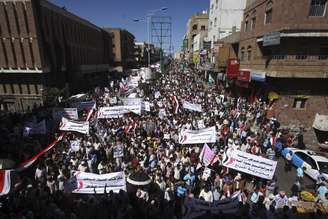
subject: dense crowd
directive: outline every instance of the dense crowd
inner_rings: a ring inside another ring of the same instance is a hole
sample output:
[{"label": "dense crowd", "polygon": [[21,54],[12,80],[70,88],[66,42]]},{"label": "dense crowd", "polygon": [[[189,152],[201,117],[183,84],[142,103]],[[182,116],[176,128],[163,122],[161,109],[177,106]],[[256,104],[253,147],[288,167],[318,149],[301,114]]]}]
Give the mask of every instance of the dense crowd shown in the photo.
[{"label": "dense crowd", "polygon": [[[319,211],[310,215],[300,215],[292,203],[301,199],[303,173],[301,168],[289,196],[289,191],[280,191],[277,185],[278,175],[271,180],[266,180],[232,170],[222,165],[227,149],[232,148],[273,160],[277,160],[283,148],[293,146],[304,147],[301,137],[296,138],[287,131],[280,128],[279,122],[274,118],[267,118],[268,103],[257,97],[251,102],[246,98],[235,95],[221,83],[207,84],[205,74],[186,67],[182,68],[179,63],[172,62],[169,71],[157,80],[149,84],[145,83],[134,90],[135,96],[151,103],[150,112],[144,112],[140,115],[130,113],[121,118],[105,119],[97,119],[96,112],[90,121],[90,135],[68,132],[63,140],[50,151],[39,159],[31,168],[17,174],[14,189],[8,196],[0,197],[1,205],[0,218],[153,218],[183,218],[185,210],[183,202],[185,198],[197,198],[210,203],[231,198],[237,193],[240,204],[232,216],[240,218],[298,218],[307,217],[324,218],[325,216]],[[151,178],[152,185],[137,188],[133,193],[126,192],[89,195],[73,194],[65,192],[65,183],[73,176],[75,171],[103,174],[120,171],[124,171],[127,177],[134,172],[143,172]],[[19,122],[21,118],[16,118],[11,126],[0,124],[1,134],[6,137],[6,145],[13,145],[8,151],[15,150],[19,155],[13,159],[24,160],[42,148],[41,146],[54,139],[58,134],[44,136],[42,139],[28,138],[31,142],[25,144],[26,138],[21,138],[20,130],[22,126]],[[199,157],[203,144],[183,145],[179,144],[179,130],[184,129],[199,129],[215,126],[217,131],[217,142],[209,145],[218,158],[206,168]],[[118,81],[105,88],[97,89],[89,94],[89,99],[96,101],[97,107],[117,105],[121,104],[120,97],[125,96]],[[321,181],[317,186],[317,201],[328,207],[328,189]],[[197,112],[184,109],[181,104],[183,100],[194,103],[201,104],[203,112]],[[123,157],[113,158],[113,148],[121,147],[125,153]],[[80,141],[79,149],[73,150],[70,146],[72,141]],[[47,118],[51,115],[34,113],[39,118]],[[174,95],[180,103],[178,109],[173,100]],[[291,168],[291,162],[286,161],[286,172]],[[221,212],[216,217],[228,217],[229,215]],[[208,212],[201,217],[215,217]],[[87,111],[80,116],[85,119]]]}]

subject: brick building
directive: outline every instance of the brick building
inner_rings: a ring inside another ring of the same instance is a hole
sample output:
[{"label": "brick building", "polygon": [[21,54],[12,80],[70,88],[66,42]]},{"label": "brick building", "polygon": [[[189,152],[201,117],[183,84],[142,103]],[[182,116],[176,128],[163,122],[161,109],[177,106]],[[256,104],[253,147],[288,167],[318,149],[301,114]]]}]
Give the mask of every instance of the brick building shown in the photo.
[{"label": "brick building", "polygon": [[248,0],[247,2],[243,20],[239,48],[240,68],[244,71],[248,71],[250,74],[249,82],[243,91],[252,96],[256,95],[267,99],[273,103],[273,113],[282,121],[282,125],[292,125],[310,127],[314,119],[315,113],[328,114],[328,23],[327,0]]},{"label": "brick building", "polygon": [[45,0],[0,0],[0,110],[18,111],[27,111],[31,109],[36,105],[42,105],[44,99],[43,96],[45,90],[51,87],[55,87],[59,89],[67,88],[71,92],[77,92],[91,85],[95,80],[103,78],[108,72],[113,61],[111,52],[112,44],[110,35],[106,32],[89,22]]},{"label": "brick building", "polygon": [[118,28],[104,28],[105,31],[111,34],[112,38],[113,46],[113,50],[114,65],[119,71],[123,71],[124,69],[133,68],[135,65],[135,46],[134,39],[135,39],[134,35],[126,30]]}]

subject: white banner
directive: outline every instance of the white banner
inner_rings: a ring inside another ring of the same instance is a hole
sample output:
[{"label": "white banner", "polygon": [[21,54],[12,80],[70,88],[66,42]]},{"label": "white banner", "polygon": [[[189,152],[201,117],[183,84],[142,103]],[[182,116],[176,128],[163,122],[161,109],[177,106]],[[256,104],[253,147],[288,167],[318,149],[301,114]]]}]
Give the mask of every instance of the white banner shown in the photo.
[{"label": "white banner", "polygon": [[63,117],[62,116],[62,120],[60,125],[59,130],[64,131],[73,131],[78,132],[84,134],[89,134],[89,122],[87,121],[82,121],[84,122],[78,121],[72,121],[67,119]]},{"label": "white banner", "polygon": [[28,123],[25,125],[23,135],[26,136],[40,134],[46,134],[47,130],[46,125],[46,121],[44,120],[40,121],[42,122],[36,123],[32,122]]},{"label": "white banner", "polygon": [[119,118],[123,116],[125,114],[131,112],[141,115],[141,104],[137,104],[138,105],[115,106],[111,107],[103,107],[99,108],[97,117],[100,119],[115,118]]},{"label": "white banner", "polygon": [[195,104],[185,101],[183,103],[183,108],[193,111],[202,112],[202,108],[201,104]]},{"label": "white banner", "polygon": [[78,113],[77,108],[53,108],[53,119],[58,121],[61,120],[62,117],[65,117],[69,119],[76,120],[78,119]]},{"label": "white banner", "polygon": [[126,182],[124,172],[119,172],[104,174],[100,174],[102,175],[97,174],[82,172],[76,172],[75,175],[77,182],[77,188],[72,191],[72,193],[87,194],[94,194],[94,190],[98,194],[103,194],[105,186],[106,186],[106,191],[107,193],[111,191],[117,193],[121,190],[127,191],[126,190]]},{"label": "white banner", "polygon": [[275,161],[251,154],[243,152],[239,150],[230,150],[232,151],[227,151],[227,160],[222,164],[225,166],[232,169],[252,175],[262,178],[270,180],[273,178],[277,164],[277,162]]},{"label": "white banner", "polygon": [[83,102],[79,102],[77,107],[79,111],[83,110],[90,111],[92,109],[96,108],[96,102],[94,101],[87,101]]},{"label": "white banner", "polygon": [[122,98],[123,105],[137,105],[142,103],[142,99],[140,98]]},{"label": "white banner", "polygon": [[188,130],[190,129],[181,130],[179,134],[179,143],[182,144],[194,144],[211,143],[215,143],[216,141],[216,130],[215,126],[209,128],[197,130]]}]

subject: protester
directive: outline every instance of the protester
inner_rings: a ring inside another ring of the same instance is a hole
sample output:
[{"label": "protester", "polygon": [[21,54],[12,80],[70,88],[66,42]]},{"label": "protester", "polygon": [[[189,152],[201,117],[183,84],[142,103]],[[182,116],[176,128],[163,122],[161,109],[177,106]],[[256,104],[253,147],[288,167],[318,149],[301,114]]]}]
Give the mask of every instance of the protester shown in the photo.
[{"label": "protester", "polygon": [[[258,177],[253,175],[236,171],[223,165],[229,155],[235,150],[250,154],[260,158],[269,158],[271,162],[276,162],[283,146],[282,134],[279,122],[275,119],[266,118],[267,103],[257,99],[251,103],[244,97],[235,95],[221,83],[207,85],[205,75],[192,68],[181,69],[179,63],[173,61],[167,73],[151,84],[139,83],[139,87],[130,88],[125,79],[120,82],[116,81],[107,88],[98,88],[88,94],[88,99],[96,103],[96,109],[92,116],[88,117],[89,111],[80,112],[80,120],[84,121],[89,118],[89,135],[70,131],[65,133],[63,140],[37,160],[30,169],[22,172],[21,180],[13,192],[4,198],[0,198],[2,204],[0,218],[183,218],[182,214],[186,199],[198,199],[220,209],[220,205],[227,204],[236,214],[257,218],[274,218],[277,212],[287,215],[290,211],[288,207],[290,203],[286,193],[277,191],[277,180],[275,176],[271,179]],[[133,192],[108,192],[107,184],[102,192],[95,185],[93,194],[72,194],[78,183],[72,180],[79,171],[94,174],[107,174],[115,172],[123,172],[127,177],[136,172],[145,173],[151,180],[150,186],[138,185]],[[181,131],[205,129],[210,127],[215,127],[215,140],[211,143],[207,143],[209,150],[202,155],[203,143],[181,144]],[[126,101],[135,101],[139,98],[149,103],[149,109],[144,108],[139,112],[133,110],[112,118],[103,118],[99,112],[102,107],[121,106]],[[20,140],[27,142],[27,138],[8,138],[10,132],[19,137],[19,130],[22,130],[21,117],[7,120],[8,126],[0,123],[1,133],[7,138],[0,138],[7,145],[15,145]],[[25,145],[22,149],[6,147],[8,151],[17,152],[16,162],[25,160],[53,140],[54,136],[49,136],[33,141],[34,147],[29,148]],[[318,187],[318,201],[327,204],[327,187]],[[292,154],[288,154],[285,171],[290,171],[292,164]],[[37,119],[50,118],[52,113],[47,112]],[[189,104],[190,109],[183,106],[186,100]],[[302,174],[298,174],[298,181],[301,181]],[[220,215],[224,214],[223,210],[218,211]],[[132,93],[135,98],[128,98]],[[299,189],[293,195],[298,195]]]}]

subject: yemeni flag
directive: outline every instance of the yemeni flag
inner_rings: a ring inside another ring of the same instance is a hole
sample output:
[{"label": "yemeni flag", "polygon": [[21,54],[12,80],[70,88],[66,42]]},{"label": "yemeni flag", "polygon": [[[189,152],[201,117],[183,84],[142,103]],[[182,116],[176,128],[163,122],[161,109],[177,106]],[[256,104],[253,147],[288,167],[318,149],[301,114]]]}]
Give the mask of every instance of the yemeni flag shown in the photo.
[{"label": "yemeni flag", "polygon": [[130,131],[135,129],[136,128],[138,124],[138,120],[136,120],[132,122],[124,129],[125,134],[129,133]]},{"label": "yemeni flag", "polygon": [[10,190],[11,184],[10,174],[11,170],[0,170],[0,196],[2,196],[8,194]]},{"label": "yemeni flag", "polygon": [[61,141],[64,136],[64,133],[62,133],[58,138],[45,148],[40,152],[34,156],[30,159],[26,161],[25,161],[18,165],[18,166],[15,170],[15,171],[19,171],[29,167],[30,166],[41,156],[45,153],[49,151],[51,149],[58,143]]},{"label": "yemeni flag", "polygon": [[86,121],[89,121],[94,112],[96,108],[96,103],[94,103],[94,104],[90,110],[89,111],[87,115]]},{"label": "yemeni flag", "polygon": [[176,96],[173,96],[173,108],[174,114],[177,114],[179,109],[179,102]]}]

